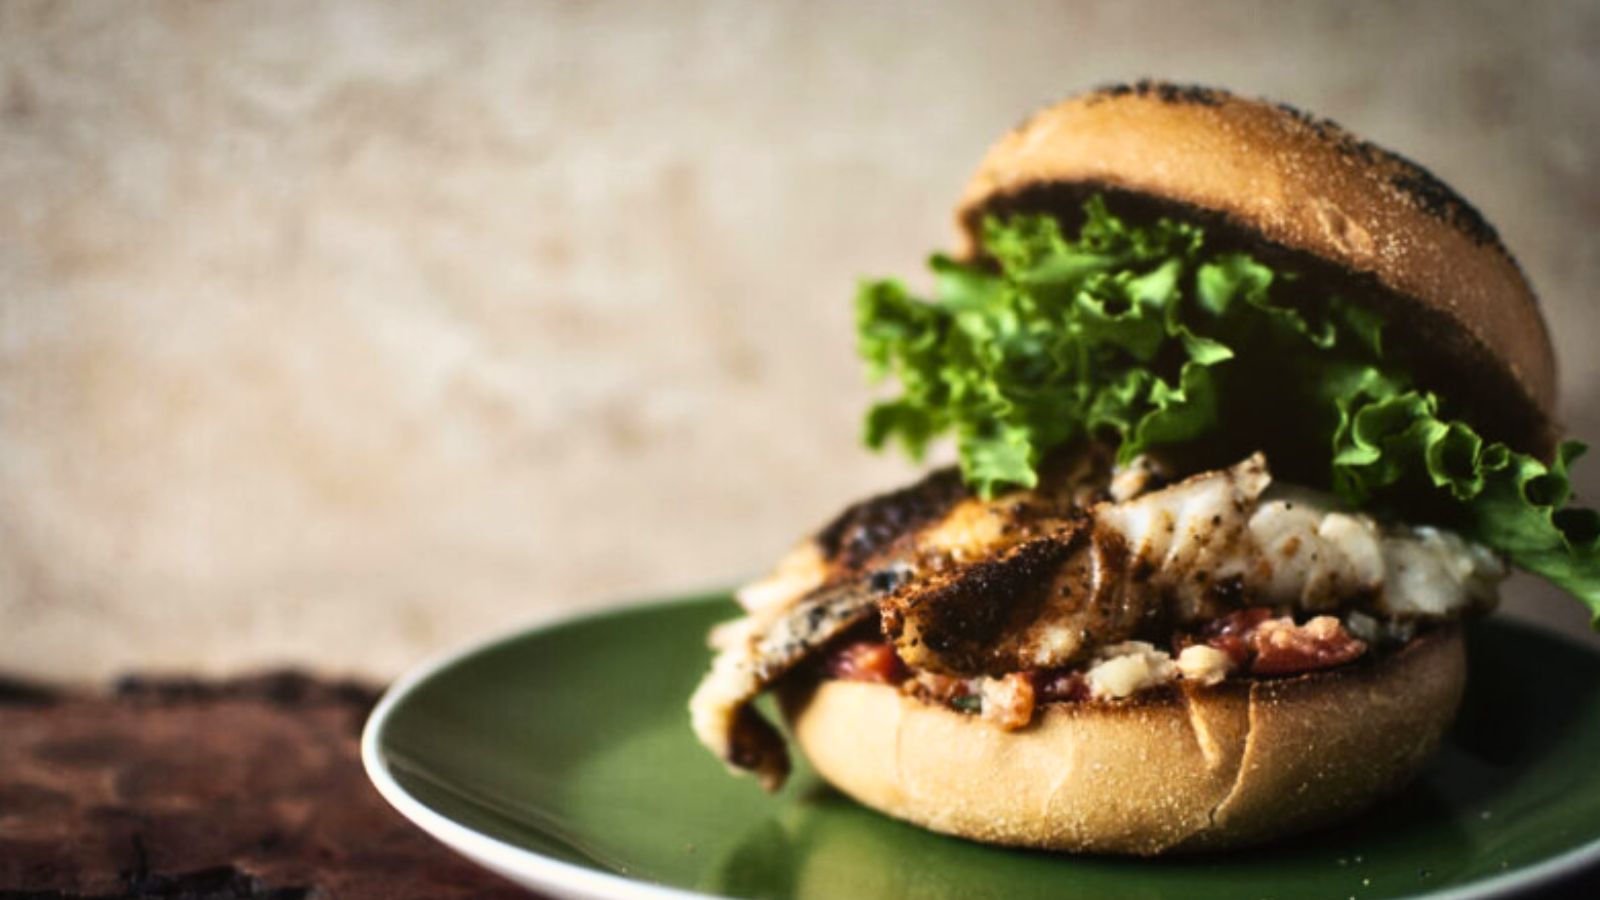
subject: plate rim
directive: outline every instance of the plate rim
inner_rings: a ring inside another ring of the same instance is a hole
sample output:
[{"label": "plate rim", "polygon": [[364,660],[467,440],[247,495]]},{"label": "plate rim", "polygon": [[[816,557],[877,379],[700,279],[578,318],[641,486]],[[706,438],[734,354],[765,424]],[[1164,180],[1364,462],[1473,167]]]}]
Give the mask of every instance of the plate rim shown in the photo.
[{"label": "plate rim", "polygon": [[[492,837],[437,812],[398,783],[380,745],[382,732],[396,708],[428,680],[459,663],[504,645],[561,627],[671,607],[694,605],[725,597],[731,601],[731,591],[714,589],[653,599],[637,600],[595,610],[555,612],[488,635],[477,637],[433,655],[406,671],[386,689],[365,722],[360,739],[360,756],[365,773],[382,798],[403,817],[463,857],[525,887],[530,884],[576,896],[610,900],[735,900],[727,897],[658,884],[565,861]],[[1409,896],[1422,900],[1477,900],[1543,887],[1600,861],[1600,834],[1588,842],[1534,864],[1461,885]],[[1512,622],[1591,653],[1595,650],[1537,622],[1506,616]]]},{"label": "plate rim", "polygon": [[595,610],[554,612],[489,635],[471,639],[426,658],[400,676],[384,692],[363,725],[359,752],[365,773],[382,798],[411,823],[468,860],[526,888],[528,881],[541,887],[599,900],[736,900],[729,898],[653,883],[564,861],[487,835],[434,810],[399,784],[381,747],[381,734],[394,710],[421,685],[448,668],[497,647],[564,626],[626,615],[648,609],[693,605],[729,595],[727,590],[710,590],[651,600],[637,600]]}]

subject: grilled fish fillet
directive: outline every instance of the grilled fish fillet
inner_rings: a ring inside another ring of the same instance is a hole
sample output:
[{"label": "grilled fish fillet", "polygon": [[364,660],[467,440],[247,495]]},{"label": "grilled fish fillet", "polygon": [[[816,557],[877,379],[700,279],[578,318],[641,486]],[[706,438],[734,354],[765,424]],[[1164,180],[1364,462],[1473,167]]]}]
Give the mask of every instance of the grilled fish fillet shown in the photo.
[{"label": "grilled fish fillet", "polygon": [[1505,567],[1488,551],[1435,529],[1395,526],[1383,531],[1372,518],[1338,511],[1330,498],[1292,489],[1273,492],[1265,459],[1259,453],[1230,468],[1205,473],[1119,502],[1109,498],[1038,529],[1037,537],[999,553],[904,584],[881,604],[883,630],[902,659],[913,668],[964,677],[1067,667],[1086,661],[1098,647],[1140,637],[1157,637],[1216,617],[1242,605],[1272,605],[1316,613],[1365,606],[1385,616],[1451,616],[1470,606],[1491,604]]},{"label": "grilled fish fillet", "polygon": [[1111,468],[1103,453],[1084,452],[1047,467],[1041,489],[986,501],[969,494],[954,470],[940,471],[907,488],[854,504],[782,560],[770,576],[743,588],[736,596],[748,615],[714,628],[710,641],[717,656],[690,701],[691,723],[697,737],[733,770],[753,772],[769,791],[780,787],[790,767],[782,736],[749,705],[760,693],[826,642],[877,616],[880,604],[902,584],[918,583],[931,572],[994,555],[1048,526],[1050,511],[1104,492]]},{"label": "grilled fish fillet", "polygon": [[781,785],[789,766],[781,736],[748,705],[759,693],[831,640],[875,618],[907,666],[961,678],[1080,665],[1101,647],[1138,637],[1160,636],[1251,603],[1314,611],[1359,607],[1390,617],[1455,615],[1470,605],[1490,603],[1504,568],[1491,553],[1433,528],[1380,527],[1369,517],[1341,512],[1326,496],[1273,487],[1263,456],[1157,488],[1147,465],[1114,471],[1104,455],[1089,449],[1051,462],[1039,488],[985,501],[966,492],[952,473],[939,473],[907,489],[855,505],[789,556],[771,576],[739,593],[748,615],[713,632],[718,655],[689,705],[698,737],[734,769],[754,771],[769,790]]},{"label": "grilled fish fillet", "polygon": [[776,790],[788,776],[789,760],[782,736],[750,706],[758,695],[817,648],[875,615],[878,602],[894,585],[905,565],[896,559],[917,529],[939,519],[967,493],[953,472],[939,472],[907,488],[853,505],[782,561],[772,575],[741,590],[737,598],[749,615],[718,626],[709,637],[717,656],[690,700],[691,724],[698,738],[733,770],[753,772],[765,789]]}]

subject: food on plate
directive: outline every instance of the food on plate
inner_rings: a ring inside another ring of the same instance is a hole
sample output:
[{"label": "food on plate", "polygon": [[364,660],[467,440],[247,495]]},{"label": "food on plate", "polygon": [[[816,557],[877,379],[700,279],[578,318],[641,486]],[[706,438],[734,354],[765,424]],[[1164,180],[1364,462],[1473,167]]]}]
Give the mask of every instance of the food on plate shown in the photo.
[{"label": "food on plate", "polygon": [[937,438],[952,436],[958,461],[907,487],[851,505],[737,595],[745,615],[713,630],[714,663],[689,702],[694,732],[720,759],[775,791],[789,772],[787,740],[751,703],[775,692],[795,742],[823,778],[866,805],[940,832],[1013,846],[1144,855],[1260,842],[1352,814],[1414,777],[1437,746],[1459,704],[1466,670],[1461,620],[1489,611],[1511,566],[1545,577],[1600,613],[1600,516],[1570,504],[1569,466],[1583,446],[1557,440],[1555,367],[1547,329],[1521,270],[1482,215],[1421,167],[1296,110],[1208,89],[1148,82],[1085,93],[1033,116],[992,148],[958,204],[962,251],[933,257],[931,293],[923,298],[895,279],[864,284],[856,301],[860,348],[872,374],[898,387],[867,413],[867,444],[901,443],[916,459]]}]

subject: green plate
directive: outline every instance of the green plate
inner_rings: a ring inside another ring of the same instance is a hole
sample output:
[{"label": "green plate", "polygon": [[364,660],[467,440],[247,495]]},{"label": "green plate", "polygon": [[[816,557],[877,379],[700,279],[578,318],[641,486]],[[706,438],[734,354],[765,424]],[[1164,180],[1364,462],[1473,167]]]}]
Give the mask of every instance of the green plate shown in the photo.
[{"label": "green plate", "polygon": [[801,767],[782,793],[768,797],[749,779],[732,778],[690,735],[684,703],[709,659],[703,639],[709,626],[736,613],[729,598],[718,595],[621,610],[541,627],[454,655],[399,682],[374,712],[364,737],[364,760],[377,787],[403,814],[460,852],[528,887],[566,897],[670,897],[694,893],[733,897],[1116,898],[1491,896],[1531,887],[1586,869],[1600,856],[1600,656],[1542,631],[1507,621],[1483,622],[1471,635],[1471,676],[1465,709],[1447,744],[1417,784],[1357,821],[1256,850],[1153,861],[1054,855],[989,847],[928,833],[860,808]]}]

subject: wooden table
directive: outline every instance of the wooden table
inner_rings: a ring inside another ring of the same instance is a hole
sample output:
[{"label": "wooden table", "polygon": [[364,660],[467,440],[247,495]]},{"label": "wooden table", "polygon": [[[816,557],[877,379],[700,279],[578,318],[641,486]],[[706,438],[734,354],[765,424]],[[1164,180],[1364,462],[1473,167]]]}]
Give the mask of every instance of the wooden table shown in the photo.
[{"label": "wooden table", "polygon": [[[378,691],[359,683],[318,681],[292,672],[224,682],[129,678],[103,693],[66,692],[0,679],[0,899],[76,900],[83,898],[318,900],[524,898],[530,895],[456,857],[395,814],[368,784],[358,759],[358,733]],[[1600,897],[1600,873],[1589,871],[1539,894],[1548,897]]]},{"label": "wooden table", "polygon": [[394,813],[368,784],[358,760],[358,732],[378,692],[369,686],[286,673],[226,682],[124,679],[105,693],[65,692],[0,680],[0,898],[270,898],[280,900],[307,898],[524,898],[530,895],[454,856]]}]

